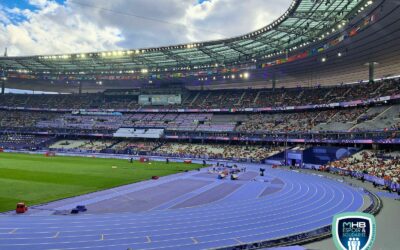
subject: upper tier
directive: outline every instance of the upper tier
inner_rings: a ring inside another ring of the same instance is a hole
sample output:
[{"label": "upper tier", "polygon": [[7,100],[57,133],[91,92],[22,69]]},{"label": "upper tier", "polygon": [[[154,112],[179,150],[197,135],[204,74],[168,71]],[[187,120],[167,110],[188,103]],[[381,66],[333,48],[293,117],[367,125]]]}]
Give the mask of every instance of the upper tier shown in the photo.
[{"label": "upper tier", "polygon": [[71,111],[79,109],[106,110],[125,112],[239,112],[263,112],[281,110],[298,110],[333,107],[343,107],[359,105],[364,105],[375,102],[383,102],[400,98],[400,79],[394,79],[371,83],[363,83],[348,85],[341,85],[333,87],[318,87],[308,88],[280,89],[272,90],[268,89],[250,90],[252,89],[225,90],[183,91],[168,94],[182,94],[182,103],[178,105],[158,106],[147,106],[139,105],[138,98],[139,93],[125,96],[123,91],[118,95],[110,95],[105,93],[99,94],[65,95],[20,95],[12,94],[0,95],[0,108],[7,109],[35,109],[57,111]]},{"label": "upper tier", "polygon": [[325,1],[305,0],[293,0],[287,11],[274,22],[258,30],[236,37],[220,40],[168,46],[153,48],[146,48],[117,51],[109,51],[86,53],[66,54],[4,58],[0,59],[0,68],[6,68],[28,70],[33,72],[42,71],[56,72],[111,71],[116,71],[124,70],[137,71],[165,68],[182,68],[199,66],[210,67],[216,64],[227,65],[245,62],[250,62],[254,59],[260,59],[266,56],[283,52],[292,48],[308,44],[327,32],[332,32],[331,28],[340,24],[346,24],[360,8],[371,5],[373,1],[355,0],[350,1],[336,0]]}]

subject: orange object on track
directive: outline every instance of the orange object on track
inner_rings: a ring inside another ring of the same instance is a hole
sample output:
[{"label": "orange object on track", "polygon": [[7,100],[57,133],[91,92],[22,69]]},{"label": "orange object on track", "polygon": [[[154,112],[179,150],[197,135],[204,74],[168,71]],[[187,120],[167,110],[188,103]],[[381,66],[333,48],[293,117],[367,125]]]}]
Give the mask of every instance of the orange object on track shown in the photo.
[{"label": "orange object on track", "polygon": [[17,203],[16,209],[16,213],[18,214],[25,213],[27,210],[28,212],[28,207],[24,204],[26,203]]}]

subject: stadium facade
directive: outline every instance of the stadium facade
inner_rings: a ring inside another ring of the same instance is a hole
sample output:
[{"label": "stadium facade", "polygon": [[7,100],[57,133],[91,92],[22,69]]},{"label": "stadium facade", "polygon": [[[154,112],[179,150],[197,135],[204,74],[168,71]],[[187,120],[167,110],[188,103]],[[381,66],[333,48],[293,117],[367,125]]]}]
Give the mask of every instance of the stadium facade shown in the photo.
[{"label": "stadium facade", "polygon": [[393,1],[333,0],[327,1],[305,0],[294,0],[287,11],[274,22],[258,30],[236,37],[222,40],[151,48],[74,54],[66,54],[20,57],[0,57],[0,68],[7,77],[7,86],[12,88],[70,92],[95,92],[112,88],[121,88],[126,89],[144,86],[177,83],[192,89],[231,88],[261,88],[330,85],[355,82],[396,75],[399,66],[395,59],[398,54],[398,6]]},{"label": "stadium facade", "polygon": [[[383,207],[377,194],[347,185],[331,175],[327,178],[276,168],[280,165],[350,176],[400,194],[399,164],[400,152],[396,150],[400,142],[400,49],[400,4],[390,0],[294,0],[287,11],[274,22],[256,31],[230,39],[152,48],[72,54],[45,55],[21,57],[0,57],[2,92],[0,96],[0,152],[22,153],[68,156],[129,159],[124,166],[136,159],[147,165],[151,161],[212,163],[212,167],[184,173],[156,181],[135,184],[42,205],[32,209],[37,216],[18,217],[5,215],[6,227],[0,229],[0,248],[19,249],[28,246],[32,249],[129,248],[154,249],[164,247],[175,249],[254,249],[286,245],[302,244],[330,237],[332,216],[340,212],[359,211],[377,215]],[[84,217],[50,217],[53,213],[64,214],[82,204],[96,215]],[[5,88],[62,92],[71,94],[4,94]],[[116,172],[126,168],[117,166],[118,162],[110,168]],[[74,183],[80,184],[77,175],[71,175]]]},{"label": "stadium facade", "polygon": [[148,129],[160,129],[161,133],[152,137],[168,140],[227,141],[253,143],[307,144],[332,143],[374,145],[400,144],[398,115],[400,94],[398,73],[400,68],[397,60],[400,13],[400,7],[392,1],[357,1],[338,0],[324,1],[304,0],[293,2],[285,13],[273,23],[259,30],[232,39],[155,48],[61,55],[50,55],[23,57],[1,57],[0,62],[3,76],[2,87],[47,91],[70,92],[79,94],[57,96],[47,95],[1,95],[0,102],[2,115],[1,126],[4,133],[24,133],[54,135],[88,136],[113,138],[119,129],[127,128]]}]

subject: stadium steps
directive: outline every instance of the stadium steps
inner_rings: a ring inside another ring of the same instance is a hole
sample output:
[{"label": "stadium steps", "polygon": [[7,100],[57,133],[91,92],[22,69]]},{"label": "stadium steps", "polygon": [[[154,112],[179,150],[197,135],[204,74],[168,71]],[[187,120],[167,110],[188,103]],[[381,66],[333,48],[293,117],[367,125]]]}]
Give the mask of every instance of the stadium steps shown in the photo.
[{"label": "stadium steps", "polygon": [[130,107],[134,106],[135,103],[136,105],[136,101],[134,100],[130,102],[129,101],[128,107]]},{"label": "stadium steps", "polygon": [[256,104],[258,99],[259,99],[259,97],[262,91],[258,91],[258,92],[253,102],[253,104]]},{"label": "stadium steps", "polygon": [[358,124],[357,128],[362,129],[368,129],[372,130],[377,129],[382,129],[389,128],[399,122],[400,109],[400,105],[393,105],[395,106],[391,106],[385,110],[380,114],[377,116],[372,120],[368,121]]},{"label": "stadium steps", "polygon": [[327,120],[325,124],[327,124],[331,122],[339,113],[340,112],[337,112]]},{"label": "stadium steps", "polygon": [[107,149],[111,149],[116,145],[120,143],[122,141],[114,141],[114,143],[113,143],[106,148]]},{"label": "stadium steps", "polygon": [[246,94],[246,91],[244,91],[237,103],[234,105],[241,105],[241,103],[244,98]]},{"label": "stadium steps", "polygon": [[[355,124],[349,131],[352,131],[357,128],[363,127],[363,125],[368,124],[375,121],[381,116],[393,107],[391,106],[389,106],[382,111],[376,116],[373,119],[364,121],[360,123]],[[379,112],[382,107],[373,107],[369,109],[364,113],[357,118],[357,120],[361,118],[364,115],[370,115],[374,114],[377,110]]]},{"label": "stadium steps", "polygon": [[376,90],[371,93],[371,94],[375,94],[378,93],[379,90],[385,86],[385,84],[379,84],[379,86],[375,89]]},{"label": "stadium steps", "polygon": [[183,98],[182,104],[187,104],[187,102],[189,99],[191,95],[192,94],[190,94],[186,96],[184,100]]},{"label": "stadium steps", "polygon": [[394,108],[396,106],[390,106],[382,112],[373,119],[371,120],[374,121],[379,117],[379,118],[390,110]]},{"label": "stadium steps", "polygon": [[313,125],[314,126],[316,125],[314,124],[315,120],[319,117],[322,112],[318,112],[316,116],[314,116],[314,117],[311,121],[311,122]]},{"label": "stadium steps", "polygon": [[207,95],[201,103],[201,105],[205,104],[212,93],[213,92],[208,92],[208,94]]},{"label": "stadium steps", "polygon": [[328,97],[329,95],[330,97],[331,92],[332,94],[333,89],[329,91],[328,91],[324,97],[323,98],[325,101]]},{"label": "stadium steps", "polygon": [[300,100],[304,94],[304,90],[303,89],[297,97],[297,99],[299,99]]},{"label": "stadium steps", "polygon": [[199,96],[200,94],[200,92],[198,92],[189,105],[191,106],[194,104],[192,103],[196,103],[195,102]]},{"label": "stadium steps", "polygon": [[162,146],[167,143],[165,142],[159,142],[158,145],[153,148],[152,151],[155,152]]}]

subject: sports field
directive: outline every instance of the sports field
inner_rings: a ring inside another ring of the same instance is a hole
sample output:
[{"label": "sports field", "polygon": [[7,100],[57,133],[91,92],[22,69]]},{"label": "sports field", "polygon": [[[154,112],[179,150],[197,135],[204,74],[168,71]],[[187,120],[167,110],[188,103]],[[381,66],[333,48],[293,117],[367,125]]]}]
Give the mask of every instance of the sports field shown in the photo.
[{"label": "sports field", "polygon": [[89,158],[79,157],[63,157],[59,156],[51,157],[47,157],[40,155],[0,153],[0,212],[2,212],[14,209],[17,202],[26,202],[29,206],[83,194],[150,179],[153,175],[163,176],[197,168],[200,165],[192,164],[155,162],[145,163],[136,162],[130,163],[126,160]]}]

